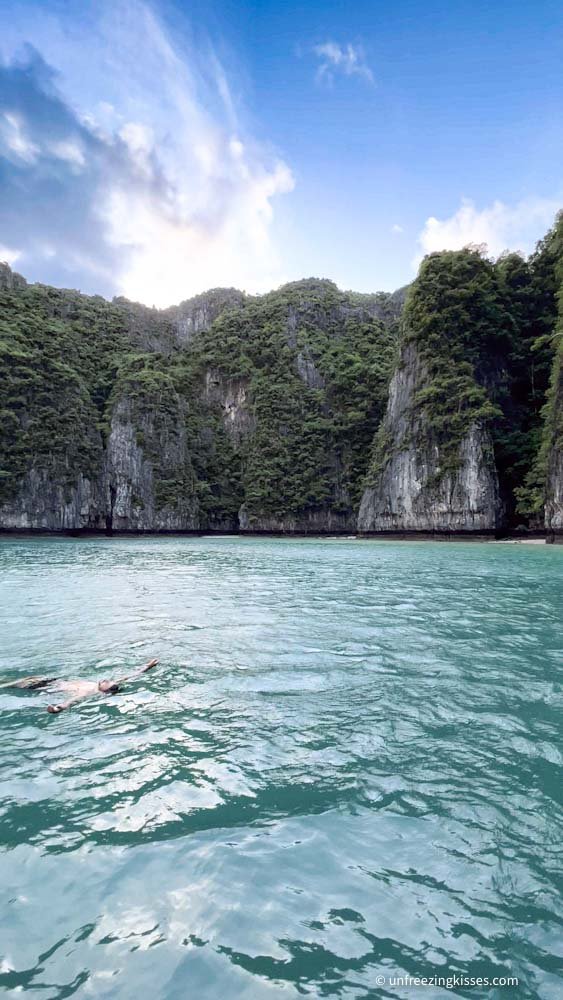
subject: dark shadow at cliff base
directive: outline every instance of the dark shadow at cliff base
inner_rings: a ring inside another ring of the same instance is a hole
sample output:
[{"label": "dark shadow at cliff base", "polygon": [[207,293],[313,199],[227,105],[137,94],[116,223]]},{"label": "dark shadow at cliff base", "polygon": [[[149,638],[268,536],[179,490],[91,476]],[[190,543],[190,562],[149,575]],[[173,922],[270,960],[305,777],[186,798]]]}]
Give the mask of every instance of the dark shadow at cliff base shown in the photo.
[{"label": "dark shadow at cliff base", "polygon": [[457,532],[403,531],[358,532],[342,531],[311,532],[301,531],[287,532],[236,530],[163,530],[157,531],[97,529],[71,529],[61,530],[0,528],[0,537],[64,537],[76,539],[99,538],[121,539],[136,538],[175,537],[225,537],[319,539],[339,538],[360,541],[411,541],[456,542],[463,541],[472,542],[509,541],[543,541],[547,544],[563,544],[563,533],[557,533],[541,531],[501,531],[479,532],[461,531]]}]

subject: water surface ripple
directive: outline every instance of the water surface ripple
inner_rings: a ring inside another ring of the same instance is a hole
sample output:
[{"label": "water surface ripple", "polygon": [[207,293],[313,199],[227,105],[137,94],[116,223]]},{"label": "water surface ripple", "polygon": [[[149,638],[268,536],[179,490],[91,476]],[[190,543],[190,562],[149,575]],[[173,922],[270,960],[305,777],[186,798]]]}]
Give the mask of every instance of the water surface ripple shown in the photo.
[{"label": "water surface ripple", "polygon": [[378,975],[519,976],[519,990],[425,988],[423,996],[554,997],[563,995],[563,909],[561,887],[563,829],[561,611],[563,604],[563,548],[540,546],[214,538],[5,539],[0,542],[1,675],[112,676],[157,655],[161,666],[114,697],[85,704],[56,718],[45,713],[48,695],[0,691],[1,842],[0,861],[0,989],[52,998],[71,997],[260,1000],[264,998],[421,996],[420,991],[378,985]]}]

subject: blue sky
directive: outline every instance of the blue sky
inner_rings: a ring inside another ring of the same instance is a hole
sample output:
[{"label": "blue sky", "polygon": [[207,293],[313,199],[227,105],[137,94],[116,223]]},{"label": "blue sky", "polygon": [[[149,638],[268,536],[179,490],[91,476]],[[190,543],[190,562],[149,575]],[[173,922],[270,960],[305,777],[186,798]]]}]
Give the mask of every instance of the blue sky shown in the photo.
[{"label": "blue sky", "polygon": [[309,274],[334,279],[341,287],[367,291],[396,288],[412,279],[422,254],[432,250],[485,242],[494,256],[506,248],[529,251],[549,226],[563,198],[563,5],[547,0],[495,4],[476,0],[414,0],[305,3],[232,0],[144,2],[137,0],[0,0],[0,254],[30,278],[108,295],[121,294],[161,307],[215,285],[234,285],[256,293]]}]

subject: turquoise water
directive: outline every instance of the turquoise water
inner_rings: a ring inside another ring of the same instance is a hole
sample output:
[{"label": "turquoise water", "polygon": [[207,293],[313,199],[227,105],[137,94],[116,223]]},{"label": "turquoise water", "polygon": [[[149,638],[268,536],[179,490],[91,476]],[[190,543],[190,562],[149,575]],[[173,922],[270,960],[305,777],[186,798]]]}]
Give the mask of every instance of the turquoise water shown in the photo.
[{"label": "turquoise water", "polygon": [[[563,995],[563,906],[562,902],[563,784],[561,780],[563,547],[544,546],[195,538],[6,540],[0,541],[1,677],[57,672],[64,677],[104,677],[159,655],[161,666],[112,698],[84,704],[56,718],[45,713],[48,695],[0,691],[0,764],[2,771],[0,881],[0,987],[15,995],[220,1000],[313,997],[557,997]],[[519,988],[382,986],[380,978],[398,976],[520,977]]]}]

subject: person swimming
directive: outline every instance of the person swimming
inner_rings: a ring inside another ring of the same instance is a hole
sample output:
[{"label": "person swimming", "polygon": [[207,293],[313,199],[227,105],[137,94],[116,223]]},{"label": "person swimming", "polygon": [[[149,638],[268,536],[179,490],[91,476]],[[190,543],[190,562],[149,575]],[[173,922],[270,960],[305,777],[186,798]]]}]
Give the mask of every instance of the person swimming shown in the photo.
[{"label": "person swimming", "polygon": [[64,680],[57,678],[34,676],[0,685],[3,688],[14,688],[33,691],[47,689],[63,692],[69,695],[66,701],[56,704],[50,704],[46,710],[51,714],[57,714],[84,699],[101,694],[107,695],[116,693],[121,689],[121,685],[127,681],[137,677],[156,666],[160,661],[153,659],[132,674],[113,679],[105,679],[98,682],[82,680]]}]

